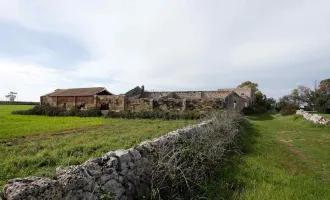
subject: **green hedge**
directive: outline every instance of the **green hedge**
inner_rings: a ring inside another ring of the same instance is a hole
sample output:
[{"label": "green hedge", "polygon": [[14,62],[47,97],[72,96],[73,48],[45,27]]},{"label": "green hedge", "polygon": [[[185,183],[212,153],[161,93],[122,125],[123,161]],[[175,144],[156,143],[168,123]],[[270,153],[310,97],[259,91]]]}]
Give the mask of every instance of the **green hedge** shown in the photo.
[{"label": "green hedge", "polygon": [[36,115],[55,116],[69,116],[88,117],[98,117],[102,116],[102,112],[99,109],[95,108],[90,109],[86,110],[81,110],[77,108],[73,108],[69,110],[67,110],[63,108],[47,106],[42,106],[38,105],[30,109],[26,110],[13,111],[12,114],[25,115]]},{"label": "green hedge", "polygon": [[153,111],[147,111],[133,112],[123,111],[117,112],[109,111],[109,112],[106,117],[113,118],[122,118],[133,119],[137,118],[148,119],[164,119],[168,120],[179,119],[193,119],[191,120],[204,118],[206,115],[205,113],[201,113],[196,111],[174,112],[166,111],[155,110]]},{"label": "green hedge", "polygon": [[283,116],[292,115],[296,114],[296,112],[299,108],[299,106],[292,104],[286,104],[288,105],[284,105],[280,111],[280,114]]},{"label": "green hedge", "polygon": [[266,107],[264,106],[253,105],[253,106],[246,107],[242,110],[243,114],[247,115],[252,114],[257,114],[266,113],[268,111]]},{"label": "green hedge", "polygon": [[7,101],[0,101],[0,105],[38,105],[41,103],[37,102],[28,102],[14,101],[15,102]]}]

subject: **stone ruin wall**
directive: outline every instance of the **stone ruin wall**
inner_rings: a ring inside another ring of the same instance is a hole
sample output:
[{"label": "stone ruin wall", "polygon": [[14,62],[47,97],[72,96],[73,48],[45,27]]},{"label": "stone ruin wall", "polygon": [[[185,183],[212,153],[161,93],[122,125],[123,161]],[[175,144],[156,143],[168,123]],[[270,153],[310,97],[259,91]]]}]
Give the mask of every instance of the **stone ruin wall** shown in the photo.
[{"label": "stone ruin wall", "polygon": [[297,110],[296,113],[298,115],[302,115],[305,119],[310,121],[314,123],[315,124],[330,125],[330,120],[325,118],[325,117],[322,116],[317,114],[311,114],[303,110]]},{"label": "stone ruin wall", "polygon": [[64,107],[69,109],[74,107],[78,107],[84,104],[86,108],[91,108],[95,107],[95,99],[93,96],[79,97],[53,97],[46,95],[47,96],[42,96],[40,97],[41,105],[47,105],[60,107]]},{"label": "stone ruin wall", "polygon": [[67,108],[71,108],[75,107],[75,98],[73,97],[57,97],[57,105],[58,107]]},{"label": "stone ruin wall", "polygon": [[[255,102],[255,92],[257,92],[253,89],[246,87],[242,87],[244,88],[235,88],[233,91],[239,95],[239,96],[246,97],[249,99],[248,106],[251,105],[253,105]],[[242,95],[243,94],[245,95]]]},{"label": "stone ruin wall", "polygon": [[245,107],[246,103],[245,104],[246,100],[245,99],[241,97],[237,94],[236,93],[232,93],[232,95],[227,96],[226,99],[226,108],[237,109],[237,110],[241,110]]},{"label": "stone ruin wall", "polygon": [[116,112],[125,110],[126,103],[126,99],[124,95],[101,95],[97,96],[97,107],[100,108],[102,103],[108,105],[108,110],[110,111],[114,111]]},{"label": "stone ruin wall", "polygon": [[161,99],[157,101],[153,101],[154,109],[158,109],[164,111],[183,111],[187,108],[185,108],[185,103],[183,103],[187,100],[179,99]]},{"label": "stone ruin wall", "polygon": [[83,106],[81,105],[85,104],[85,108],[95,108],[95,97],[93,96],[88,96],[84,97],[76,97],[76,107]]},{"label": "stone ruin wall", "polygon": [[[224,99],[229,90],[205,91],[161,92],[148,92],[138,87],[136,87],[125,95],[101,95],[86,97],[62,97],[58,97],[58,102],[56,102],[56,97],[45,96],[41,97],[41,102],[44,105],[48,104],[52,106],[64,107],[64,102],[66,107],[67,108],[78,107],[84,103],[86,108],[96,107],[100,109],[102,104],[106,105],[106,110],[113,111],[127,111],[136,112],[156,109],[170,111],[180,111],[189,110],[206,111],[218,108],[234,108],[234,102],[236,101],[236,109],[242,109],[246,106],[249,106],[251,103],[250,99],[243,99],[253,97],[251,88],[235,88],[232,93],[227,96],[225,100]],[[175,98],[169,98],[173,96]]]},{"label": "stone ruin wall", "polygon": [[45,96],[41,96],[40,99],[40,103],[41,105],[45,105],[56,106],[56,97],[51,97],[47,95]]},{"label": "stone ruin wall", "polygon": [[156,157],[154,156],[158,149],[163,149],[170,144],[174,144],[179,139],[185,139],[190,137],[194,134],[200,134],[200,129],[204,128],[212,121],[207,121],[196,125],[174,131],[151,141],[146,141],[133,148],[126,150],[111,151],[101,157],[91,159],[80,165],[66,167],[56,169],[56,179],[32,177],[24,178],[20,178],[9,180],[1,195],[3,199],[12,200],[45,200],[43,199],[54,200],[66,199],[75,200],[93,200],[100,199],[103,194],[110,194],[117,200],[125,200],[142,199],[151,195],[150,186],[150,179],[152,171],[151,163]]},{"label": "stone ruin wall", "polygon": [[125,111],[137,112],[144,111],[153,110],[153,101],[149,99],[128,99],[127,102]]}]

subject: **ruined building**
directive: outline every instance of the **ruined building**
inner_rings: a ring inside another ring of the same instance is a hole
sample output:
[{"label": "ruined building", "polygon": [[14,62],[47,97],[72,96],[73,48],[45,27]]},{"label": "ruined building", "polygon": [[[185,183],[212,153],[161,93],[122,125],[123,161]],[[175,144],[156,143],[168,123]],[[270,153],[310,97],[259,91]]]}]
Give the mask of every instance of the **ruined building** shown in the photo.
[{"label": "ruined building", "polygon": [[145,91],[144,86],[135,88],[122,95],[115,95],[111,93],[104,88],[86,88],[64,89],[59,89],[47,95],[41,96],[41,105],[47,105],[59,107],[63,107],[67,109],[74,107],[84,109],[96,107],[102,110],[119,111],[130,111],[134,112],[150,110],[183,111],[190,110],[205,111],[215,109],[230,108],[240,110],[255,103],[255,92],[253,89],[245,87],[244,88],[222,89],[211,91],[173,91],[155,92]]}]

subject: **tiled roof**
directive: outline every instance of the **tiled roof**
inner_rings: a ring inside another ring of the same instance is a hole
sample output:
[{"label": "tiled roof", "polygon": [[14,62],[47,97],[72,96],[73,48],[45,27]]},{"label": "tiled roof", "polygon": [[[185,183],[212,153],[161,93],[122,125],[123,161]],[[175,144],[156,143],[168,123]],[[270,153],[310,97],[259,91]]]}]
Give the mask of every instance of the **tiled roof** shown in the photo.
[{"label": "tiled roof", "polygon": [[49,96],[85,96],[91,96],[101,92],[105,92],[105,93],[110,95],[112,94],[103,87],[93,87],[91,88],[81,88],[63,89],[58,89],[54,91],[55,92],[49,94]]}]

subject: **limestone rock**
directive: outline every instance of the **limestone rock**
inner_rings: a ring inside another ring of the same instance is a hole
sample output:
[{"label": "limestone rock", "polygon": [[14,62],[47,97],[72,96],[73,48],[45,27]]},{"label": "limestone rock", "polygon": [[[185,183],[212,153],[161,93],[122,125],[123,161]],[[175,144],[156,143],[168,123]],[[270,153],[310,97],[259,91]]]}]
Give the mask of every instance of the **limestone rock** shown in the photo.
[{"label": "limestone rock", "polygon": [[44,200],[42,199],[57,200],[62,199],[62,191],[58,181],[46,178],[32,177],[28,177],[30,178],[18,179],[20,178],[16,179],[9,180],[8,184],[4,187],[4,195],[3,195],[5,199],[16,200],[23,200],[27,199]]}]

